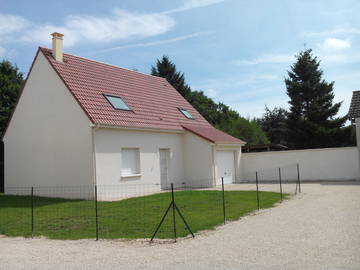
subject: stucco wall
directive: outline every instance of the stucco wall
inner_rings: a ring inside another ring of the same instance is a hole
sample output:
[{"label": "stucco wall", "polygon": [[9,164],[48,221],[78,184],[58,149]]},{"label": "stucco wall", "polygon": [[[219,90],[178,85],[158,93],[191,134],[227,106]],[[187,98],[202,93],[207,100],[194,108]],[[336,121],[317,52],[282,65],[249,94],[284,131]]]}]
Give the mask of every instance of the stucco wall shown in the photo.
[{"label": "stucco wall", "polygon": [[356,139],[358,152],[358,156],[359,162],[358,164],[359,168],[359,172],[360,170],[360,118],[356,118],[355,120],[356,132]]},{"label": "stucco wall", "polygon": [[189,132],[184,132],[184,153],[185,175],[186,184],[194,186],[203,187],[210,186],[215,184],[215,166],[214,161],[215,147],[210,144],[209,142],[194,134]]},{"label": "stucco wall", "polygon": [[262,152],[256,153],[243,153],[241,163],[243,181],[251,181],[255,179],[255,172],[258,171],[261,180],[278,180],[278,168],[281,167],[283,172],[283,180],[295,180],[297,176],[296,165],[299,162],[300,174],[301,180],[354,180],[359,178],[359,164],[357,147],[344,147],[342,148],[330,148],[287,151]]},{"label": "stucco wall", "polygon": [[5,148],[5,187],[52,186],[67,186],[88,185],[93,183],[92,148],[90,121],[40,51],[36,60],[4,138]]},{"label": "stucco wall", "polygon": [[[96,165],[97,185],[118,185],[123,184],[134,185],[160,185],[160,170],[159,149],[170,149],[169,175],[169,182],[180,183],[184,180],[182,134],[170,133],[139,131],[129,131],[122,129],[108,129],[100,128],[95,131]],[[137,177],[125,178],[121,177],[121,148],[139,148],[140,154],[140,170],[141,176]],[[144,186],[144,190],[148,187]]]}]

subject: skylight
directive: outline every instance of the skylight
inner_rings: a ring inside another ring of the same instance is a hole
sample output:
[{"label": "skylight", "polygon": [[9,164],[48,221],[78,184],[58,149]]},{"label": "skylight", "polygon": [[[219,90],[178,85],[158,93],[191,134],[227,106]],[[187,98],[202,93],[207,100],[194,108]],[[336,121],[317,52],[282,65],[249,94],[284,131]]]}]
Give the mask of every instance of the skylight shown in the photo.
[{"label": "skylight", "polygon": [[190,119],[194,119],[194,117],[185,109],[179,108],[179,110],[183,113],[186,118]]},{"label": "skylight", "polygon": [[105,97],[108,101],[113,107],[113,108],[121,110],[126,110],[130,111],[132,110],[125,102],[122,98],[117,96],[107,95],[104,94]]}]

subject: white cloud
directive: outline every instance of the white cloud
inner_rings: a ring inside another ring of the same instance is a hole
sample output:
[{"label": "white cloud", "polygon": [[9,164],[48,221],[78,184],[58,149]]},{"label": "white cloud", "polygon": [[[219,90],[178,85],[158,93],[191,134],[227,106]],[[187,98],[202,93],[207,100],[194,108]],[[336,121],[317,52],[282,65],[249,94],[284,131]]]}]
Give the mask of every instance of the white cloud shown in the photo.
[{"label": "white cloud", "polygon": [[320,46],[321,49],[328,50],[339,50],[346,49],[351,47],[351,44],[349,40],[345,40],[334,38],[327,38]]},{"label": "white cloud", "polygon": [[163,40],[156,41],[150,42],[138,43],[120,46],[110,48],[98,51],[99,52],[107,52],[122,49],[140,47],[147,47],[154,46],[171,43],[197,37],[203,35],[210,33],[208,32],[198,32],[191,34],[177,37],[175,38]]},{"label": "white cloud", "polygon": [[68,46],[71,46],[81,42],[100,43],[104,43],[121,40],[126,40],[132,38],[144,38],[165,33],[175,26],[175,20],[165,14],[153,13],[137,13],[119,9],[115,9],[112,15],[108,17],[80,16],[73,15],[66,17],[63,25],[57,26],[48,24],[42,25],[34,25],[32,30],[31,30],[24,36],[23,41],[45,44],[50,42],[49,34],[54,31],[60,32],[64,33],[66,41],[63,43]]},{"label": "white cloud", "polygon": [[338,26],[333,29],[324,31],[312,32],[302,32],[301,35],[305,37],[321,37],[337,35],[341,35],[346,34],[346,35],[351,34],[357,35],[360,34],[360,29],[349,26]]},{"label": "white cloud", "polygon": [[205,93],[208,97],[213,98],[217,96],[217,90],[216,90],[213,88],[209,88],[205,90]]},{"label": "white cloud", "polygon": [[272,54],[270,55],[266,55],[258,57],[254,59],[248,60],[239,60],[235,62],[238,65],[248,65],[267,64],[271,64],[286,63],[290,62],[294,60],[294,54]]},{"label": "white cloud", "polygon": [[28,25],[28,21],[25,19],[19,16],[10,15],[6,14],[0,14],[0,36],[8,34],[21,30],[27,26]]},{"label": "white cloud", "polygon": [[226,1],[224,0],[184,0],[183,3],[184,1],[183,5],[177,8],[173,9],[163,12],[165,14],[175,13],[189,10],[197,8],[204,7],[220,3]]}]

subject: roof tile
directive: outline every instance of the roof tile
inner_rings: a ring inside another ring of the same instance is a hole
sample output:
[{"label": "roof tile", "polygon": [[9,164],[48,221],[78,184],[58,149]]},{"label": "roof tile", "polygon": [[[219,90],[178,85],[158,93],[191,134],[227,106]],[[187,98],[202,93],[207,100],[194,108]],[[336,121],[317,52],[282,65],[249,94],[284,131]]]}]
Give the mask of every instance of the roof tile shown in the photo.
[{"label": "roof tile", "polygon": [[[93,123],[107,125],[144,128],[154,128],[180,130],[186,129],[195,133],[208,134],[203,138],[216,142],[232,142],[241,143],[243,142],[229,135],[214,128],[163,78],[149,75],[134,71],[129,70],[69,54],[64,54],[64,62],[59,62],[54,59],[52,55],[52,50],[44,48],[39,48],[67,86],[75,98]],[[115,110],[105,98],[103,94],[121,96],[134,111]],[[183,108],[189,111],[195,119],[187,119],[177,108]]]}]

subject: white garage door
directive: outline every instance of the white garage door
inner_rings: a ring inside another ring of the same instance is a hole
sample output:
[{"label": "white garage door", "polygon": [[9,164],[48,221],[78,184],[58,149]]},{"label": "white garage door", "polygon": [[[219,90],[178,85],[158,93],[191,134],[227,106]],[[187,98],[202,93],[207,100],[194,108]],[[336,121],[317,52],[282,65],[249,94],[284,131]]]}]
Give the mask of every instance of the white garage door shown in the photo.
[{"label": "white garage door", "polygon": [[217,184],[221,186],[221,177],[225,178],[224,179],[224,183],[226,184],[233,183],[234,181],[235,175],[234,156],[234,152],[232,151],[217,151],[216,153],[217,173]]}]

